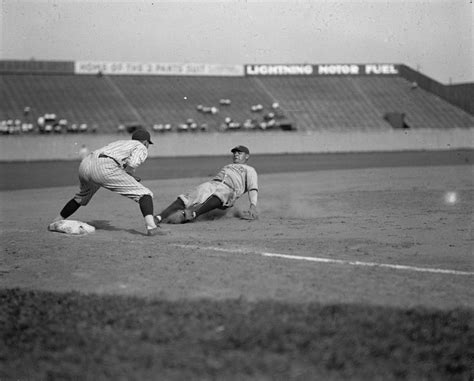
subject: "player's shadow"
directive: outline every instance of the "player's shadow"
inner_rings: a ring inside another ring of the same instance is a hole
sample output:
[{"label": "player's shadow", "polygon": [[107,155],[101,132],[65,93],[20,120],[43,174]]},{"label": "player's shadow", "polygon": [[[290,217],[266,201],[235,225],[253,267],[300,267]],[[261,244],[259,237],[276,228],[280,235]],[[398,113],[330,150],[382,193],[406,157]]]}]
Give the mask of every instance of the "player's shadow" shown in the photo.
[{"label": "player's shadow", "polygon": [[144,235],[144,233],[138,231],[133,229],[124,229],[118,228],[112,225],[111,225],[110,221],[106,220],[94,220],[87,223],[97,228],[95,229],[97,230],[118,231],[125,231],[131,234],[140,235]]}]

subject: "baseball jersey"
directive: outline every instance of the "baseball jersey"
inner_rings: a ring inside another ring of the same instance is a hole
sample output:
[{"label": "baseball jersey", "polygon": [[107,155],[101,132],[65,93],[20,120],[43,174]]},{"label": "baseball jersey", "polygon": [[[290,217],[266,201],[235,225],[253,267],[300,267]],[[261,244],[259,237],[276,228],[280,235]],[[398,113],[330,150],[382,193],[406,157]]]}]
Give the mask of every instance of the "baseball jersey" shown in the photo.
[{"label": "baseball jersey", "polygon": [[[148,154],[148,150],[140,141],[134,140],[121,140],[110,143],[106,146],[96,150],[84,158],[81,162],[79,169],[80,189],[74,197],[75,201],[82,205],[87,205],[93,196],[101,186],[138,202],[143,195],[149,195],[153,198],[153,193],[126,172],[131,172],[144,162]],[[125,169],[126,166],[132,170]]]},{"label": "baseball jersey", "polygon": [[246,164],[239,164],[234,163],[224,166],[212,179],[225,183],[235,191],[237,198],[246,192],[253,190],[258,191],[258,178],[256,170],[252,167]]},{"label": "baseball jersey", "polygon": [[148,153],[147,149],[140,141],[134,140],[121,140],[110,143],[106,146],[95,151],[95,152],[100,154],[104,154],[114,159],[124,167],[126,166],[135,169],[145,161],[147,157]]}]

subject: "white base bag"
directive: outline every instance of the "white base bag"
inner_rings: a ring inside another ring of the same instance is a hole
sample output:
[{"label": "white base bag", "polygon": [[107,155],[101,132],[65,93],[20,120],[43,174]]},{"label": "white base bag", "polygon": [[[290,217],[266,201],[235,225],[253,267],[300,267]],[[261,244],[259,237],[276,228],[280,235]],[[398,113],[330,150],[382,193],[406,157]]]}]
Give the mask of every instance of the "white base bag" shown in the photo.
[{"label": "white base bag", "polygon": [[81,235],[93,233],[95,232],[95,227],[88,224],[84,222],[73,220],[60,220],[52,223],[48,226],[48,230],[72,235]]}]

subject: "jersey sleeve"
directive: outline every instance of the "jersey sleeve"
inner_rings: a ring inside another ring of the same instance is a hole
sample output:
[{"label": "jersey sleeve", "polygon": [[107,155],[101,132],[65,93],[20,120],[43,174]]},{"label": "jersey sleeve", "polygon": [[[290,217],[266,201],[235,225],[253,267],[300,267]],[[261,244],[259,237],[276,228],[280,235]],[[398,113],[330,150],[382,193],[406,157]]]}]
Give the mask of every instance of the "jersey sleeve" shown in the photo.
[{"label": "jersey sleeve", "polygon": [[258,191],[258,176],[256,170],[252,167],[249,166],[248,170],[247,171],[247,191],[255,190]]},{"label": "jersey sleeve", "polygon": [[126,163],[127,166],[132,168],[136,168],[142,164],[146,159],[148,154],[148,150],[147,149],[144,145],[140,143],[140,145],[137,145],[132,151]]}]

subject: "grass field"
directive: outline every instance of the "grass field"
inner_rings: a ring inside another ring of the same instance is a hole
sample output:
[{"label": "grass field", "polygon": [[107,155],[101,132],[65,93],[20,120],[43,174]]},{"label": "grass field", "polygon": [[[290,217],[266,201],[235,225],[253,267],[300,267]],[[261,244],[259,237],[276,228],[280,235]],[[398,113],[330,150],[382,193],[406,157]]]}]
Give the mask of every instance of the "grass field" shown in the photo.
[{"label": "grass field", "polygon": [[[248,206],[245,197],[233,209],[190,224],[165,226],[171,233],[164,237],[146,237],[137,204],[101,189],[88,207],[80,209],[73,218],[95,225],[95,234],[74,237],[46,231],[46,225],[75,191],[75,186],[1,191],[0,332],[0,380],[444,380],[467,380],[472,377],[474,302],[473,224],[473,167],[469,165],[411,165],[260,174],[260,219],[251,223],[234,217]],[[155,209],[163,208],[179,194],[206,177],[144,180],[155,193]]]},{"label": "grass field", "polygon": [[250,302],[243,299],[220,301],[210,300],[176,301],[154,300],[133,297],[86,295],[74,293],[28,292],[15,289],[0,291],[4,349],[0,352],[3,364],[0,379],[86,379],[90,380],[113,379],[155,380],[166,379],[286,380],[291,379],[307,380],[372,379],[395,380],[399,379],[428,380],[468,380],[473,352],[472,311],[461,309],[446,311],[421,308],[403,309],[362,305],[305,303],[299,304],[268,301]]}]

